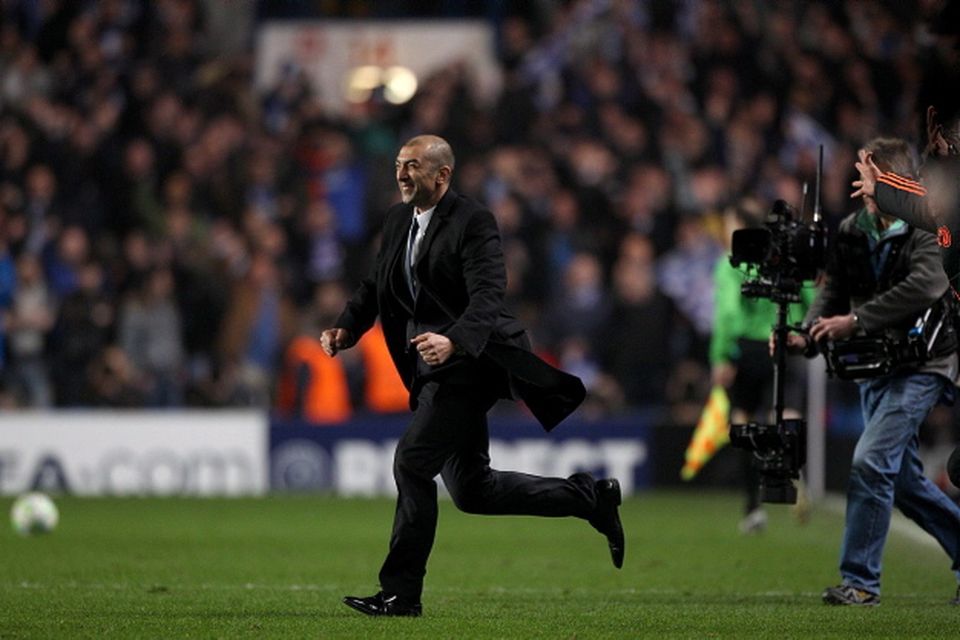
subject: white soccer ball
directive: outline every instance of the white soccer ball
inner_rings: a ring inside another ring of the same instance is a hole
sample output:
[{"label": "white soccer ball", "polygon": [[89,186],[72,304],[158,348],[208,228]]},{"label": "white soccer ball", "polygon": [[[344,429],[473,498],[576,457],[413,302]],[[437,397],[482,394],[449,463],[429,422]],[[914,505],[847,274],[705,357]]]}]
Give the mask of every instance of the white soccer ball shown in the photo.
[{"label": "white soccer ball", "polygon": [[47,533],[55,528],[59,519],[59,512],[53,500],[44,493],[36,492],[29,492],[18,497],[15,501],[11,510],[11,519],[13,527],[18,533],[25,536],[34,534]]}]

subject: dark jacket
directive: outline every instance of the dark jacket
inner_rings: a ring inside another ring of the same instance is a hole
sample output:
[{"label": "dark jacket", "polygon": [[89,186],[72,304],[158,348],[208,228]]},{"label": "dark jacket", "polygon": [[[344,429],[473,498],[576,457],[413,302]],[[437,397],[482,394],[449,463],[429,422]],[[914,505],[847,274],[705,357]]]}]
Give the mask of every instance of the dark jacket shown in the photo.
[{"label": "dark jacket", "polygon": [[[413,212],[412,205],[397,204],[386,214],[380,250],[370,276],[362,282],[335,325],[348,330],[354,342],[380,317],[390,355],[405,385],[410,390],[411,408],[416,408],[416,399],[421,385],[430,380],[467,385],[482,384],[493,390],[499,397],[521,398],[548,431],[580,405],[586,393],[579,379],[549,366],[530,352],[530,343],[522,324],[503,308],[506,275],[499,233],[493,214],[480,203],[449,189],[438,204],[422,242],[414,268],[419,288],[415,301],[411,296],[404,276],[403,263]],[[460,352],[438,368],[426,365],[409,343],[411,338],[428,330],[448,336]]]},{"label": "dark jacket", "polygon": [[[856,311],[861,329],[868,334],[885,334],[892,338],[903,339],[922,313],[937,302],[948,290],[948,282],[941,266],[936,237],[931,234],[907,225],[886,234],[871,248],[867,233],[862,226],[872,224],[865,209],[846,217],[840,224],[828,264],[825,283],[806,315],[805,324],[809,324],[818,317],[828,317]],[[925,371],[938,372],[952,378],[947,365],[938,358],[930,361],[921,368]],[[936,343],[934,353],[945,351],[951,346]],[[944,333],[939,340],[953,340],[952,334]]]}]

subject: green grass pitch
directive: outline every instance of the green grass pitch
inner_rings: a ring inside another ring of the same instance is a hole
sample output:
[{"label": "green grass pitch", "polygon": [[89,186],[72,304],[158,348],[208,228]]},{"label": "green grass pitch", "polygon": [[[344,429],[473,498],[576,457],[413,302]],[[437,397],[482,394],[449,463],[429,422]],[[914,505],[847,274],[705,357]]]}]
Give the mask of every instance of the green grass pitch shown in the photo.
[{"label": "green grass pitch", "polygon": [[[424,597],[424,618],[371,620],[340,604],[343,594],[367,595],[376,591],[376,575],[386,547],[393,509],[392,501],[297,497],[225,500],[175,499],[58,499],[62,523],[52,535],[21,539],[7,525],[0,533],[0,638],[391,638],[752,638],[946,638],[960,635],[960,609],[947,604],[956,586],[944,553],[898,532],[892,533],[886,549],[883,604],[873,609],[833,608],[820,604],[821,589],[838,581],[836,562],[843,517],[833,509],[815,509],[807,525],[797,524],[788,507],[772,505],[769,529],[760,536],[743,537],[736,529],[741,507],[738,495],[651,492],[629,499],[621,510],[628,539],[624,570],[613,569],[604,540],[581,520],[468,516],[443,500],[437,540],[429,566]],[[12,498],[0,502],[8,514]]]}]

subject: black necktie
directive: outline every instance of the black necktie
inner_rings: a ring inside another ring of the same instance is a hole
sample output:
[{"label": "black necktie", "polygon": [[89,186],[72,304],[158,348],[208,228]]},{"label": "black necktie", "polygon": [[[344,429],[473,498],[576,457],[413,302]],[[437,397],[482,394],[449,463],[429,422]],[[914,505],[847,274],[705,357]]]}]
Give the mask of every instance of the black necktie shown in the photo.
[{"label": "black necktie", "polygon": [[413,265],[415,258],[414,250],[419,227],[418,221],[416,215],[414,215],[410,232],[407,249],[405,264],[405,270],[408,284],[412,296],[416,298],[416,283],[413,269]]}]

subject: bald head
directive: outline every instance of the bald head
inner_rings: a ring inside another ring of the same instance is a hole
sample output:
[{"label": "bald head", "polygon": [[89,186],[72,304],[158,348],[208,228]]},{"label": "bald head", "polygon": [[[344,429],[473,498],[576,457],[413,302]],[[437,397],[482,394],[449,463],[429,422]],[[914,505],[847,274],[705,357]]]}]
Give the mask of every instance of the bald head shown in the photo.
[{"label": "bald head", "polygon": [[418,147],[422,149],[423,157],[429,162],[434,170],[444,166],[449,167],[452,173],[455,165],[455,158],[451,147],[446,140],[438,136],[426,134],[412,138],[404,144],[404,147]]}]

